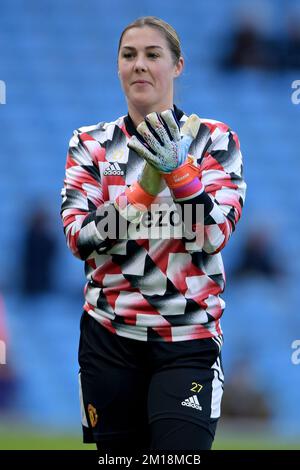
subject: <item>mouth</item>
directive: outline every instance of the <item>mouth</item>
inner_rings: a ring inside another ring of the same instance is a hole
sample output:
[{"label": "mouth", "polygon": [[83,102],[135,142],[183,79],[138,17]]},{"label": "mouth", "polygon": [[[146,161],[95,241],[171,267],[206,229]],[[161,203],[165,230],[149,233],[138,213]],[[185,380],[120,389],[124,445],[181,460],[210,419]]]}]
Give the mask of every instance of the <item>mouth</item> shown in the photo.
[{"label": "mouth", "polygon": [[148,81],[144,80],[137,80],[133,82],[132,81],[132,85],[136,84],[140,85],[144,85],[147,84],[151,85],[152,84]]}]

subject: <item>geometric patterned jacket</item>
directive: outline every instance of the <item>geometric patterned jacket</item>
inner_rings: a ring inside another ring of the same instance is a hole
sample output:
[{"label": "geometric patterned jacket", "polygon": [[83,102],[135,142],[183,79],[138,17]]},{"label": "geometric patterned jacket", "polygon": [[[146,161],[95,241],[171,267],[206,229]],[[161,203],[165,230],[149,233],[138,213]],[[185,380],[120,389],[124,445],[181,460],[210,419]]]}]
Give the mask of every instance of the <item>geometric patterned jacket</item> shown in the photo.
[{"label": "geometric patterned jacket", "polygon": [[[186,202],[193,211],[200,206],[202,216],[201,223],[192,218],[193,238],[182,228],[189,224],[174,222],[176,208],[169,189],[165,184],[156,199],[154,215],[148,213],[146,221],[138,226],[123,221],[114,206],[115,199],[137,179],[145,163],[133,150],[127,147],[128,140],[136,131],[128,114],[111,123],[101,123],[75,130],[69,144],[62,198],[62,218],[67,244],[74,255],[84,261],[87,280],[84,291],[85,298],[84,309],[112,333],[142,341],[178,341],[219,336],[222,332],[220,322],[226,302],[220,297],[225,288],[225,275],[221,251],[229,239],[240,217],[245,197],[246,185],[243,179],[242,159],[238,137],[226,124],[210,119],[202,119],[198,133],[189,150],[200,170],[200,177],[205,191]],[[176,113],[181,126],[188,117],[175,107]],[[149,236],[149,226],[153,230]]]}]

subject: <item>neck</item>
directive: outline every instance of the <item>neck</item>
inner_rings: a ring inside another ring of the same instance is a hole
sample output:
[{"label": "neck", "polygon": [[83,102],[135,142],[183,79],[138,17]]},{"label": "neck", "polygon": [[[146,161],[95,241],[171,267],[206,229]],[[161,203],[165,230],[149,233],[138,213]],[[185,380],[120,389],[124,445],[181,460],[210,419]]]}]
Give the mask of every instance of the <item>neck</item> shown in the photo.
[{"label": "neck", "polygon": [[171,104],[167,104],[165,103],[161,105],[146,106],[137,108],[131,104],[128,104],[128,112],[136,128],[140,123],[141,123],[148,114],[152,112],[156,112],[159,113],[168,109],[173,109],[173,103]]}]

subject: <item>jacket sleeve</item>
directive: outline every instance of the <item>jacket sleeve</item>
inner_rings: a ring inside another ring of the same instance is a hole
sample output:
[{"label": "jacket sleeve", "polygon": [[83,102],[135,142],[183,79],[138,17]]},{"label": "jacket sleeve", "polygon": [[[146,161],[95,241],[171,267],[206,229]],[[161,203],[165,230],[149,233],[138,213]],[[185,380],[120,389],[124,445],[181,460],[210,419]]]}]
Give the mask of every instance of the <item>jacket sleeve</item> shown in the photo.
[{"label": "jacket sleeve", "polygon": [[187,201],[195,208],[197,204],[203,205],[204,211],[204,216],[200,224],[197,219],[194,225],[194,232],[201,231],[200,238],[203,241],[202,250],[210,255],[221,251],[226,244],[235,228],[240,218],[245,198],[246,189],[246,185],[243,179],[243,173],[242,156],[239,141],[236,133],[231,130],[226,126],[220,123],[213,131],[201,156],[197,156],[198,165],[201,171],[200,176],[204,189],[200,195]]},{"label": "jacket sleeve", "polygon": [[[96,160],[91,153],[89,149],[85,144],[85,137],[88,134],[82,134],[76,129],[70,141],[67,157],[64,185],[61,193],[62,197],[61,215],[67,244],[74,255],[82,260],[86,260],[94,250],[104,254],[117,241],[104,236],[101,230],[101,234],[97,227],[103,218],[115,211],[113,204],[104,203],[99,168]],[[98,151],[102,149],[98,143]]]}]

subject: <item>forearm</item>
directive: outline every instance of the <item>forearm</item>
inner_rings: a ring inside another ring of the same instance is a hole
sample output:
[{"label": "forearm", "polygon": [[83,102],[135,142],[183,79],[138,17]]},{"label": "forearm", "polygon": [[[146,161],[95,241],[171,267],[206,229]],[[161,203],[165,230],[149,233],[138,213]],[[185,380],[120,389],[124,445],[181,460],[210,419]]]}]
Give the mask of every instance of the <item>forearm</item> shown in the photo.
[{"label": "forearm", "polygon": [[[241,216],[244,201],[245,187],[246,186],[241,176],[236,175],[231,178],[235,180],[235,185],[231,182],[230,187],[224,187],[220,189],[212,194],[205,189],[199,194],[183,200],[177,200],[173,192],[173,197],[176,203],[180,205],[182,214],[184,215],[188,214],[189,219],[184,221],[188,227],[193,227],[193,231],[202,242],[202,249],[207,253],[212,254],[221,251],[228,241],[235,227]],[[226,179],[228,185],[230,179]]]},{"label": "forearm", "polygon": [[86,260],[94,250],[104,254],[126,235],[128,221],[122,218],[112,203],[107,203],[90,212],[84,212],[74,208],[62,209],[62,216],[67,244],[73,254],[81,260]]},{"label": "forearm", "polygon": [[175,201],[180,206],[186,233],[191,240],[192,236],[197,240],[197,245],[192,245],[195,249],[197,248],[209,254],[213,254],[219,252],[226,244],[232,232],[232,225],[220,208],[204,190],[200,195],[185,201]]},{"label": "forearm", "polygon": [[[198,154],[197,146],[192,147],[195,152],[194,156],[188,154],[192,140],[201,139],[201,119],[193,114],[187,119],[181,129],[172,110],[167,110],[159,114],[151,113],[145,117],[145,121],[139,124],[137,130],[146,143],[134,136],[128,145],[161,173],[169,188],[175,202],[180,205],[186,232],[190,236],[194,233],[200,246],[197,248],[211,254],[220,251],[226,244],[240,217],[244,199],[246,187],[242,177],[242,159],[236,134],[229,130],[228,126],[218,123],[214,126],[202,126],[206,140],[208,144],[205,153],[202,146],[202,155]],[[207,127],[210,129],[207,137]]]},{"label": "forearm", "polygon": [[[159,172],[146,163],[138,180],[129,188],[118,196],[115,202],[102,202],[96,207],[82,190],[79,184],[76,188],[70,189],[70,183],[66,180],[65,187],[62,192],[63,200],[61,212],[64,226],[64,230],[68,246],[74,255],[82,260],[86,260],[94,250],[104,254],[109,250],[118,242],[127,237],[127,233],[130,222],[138,223],[147,208],[155,198],[160,189],[161,179]],[[92,211],[87,209],[92,207]]]}]

